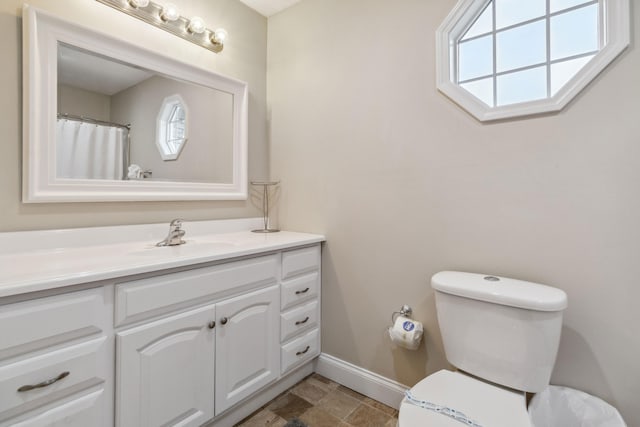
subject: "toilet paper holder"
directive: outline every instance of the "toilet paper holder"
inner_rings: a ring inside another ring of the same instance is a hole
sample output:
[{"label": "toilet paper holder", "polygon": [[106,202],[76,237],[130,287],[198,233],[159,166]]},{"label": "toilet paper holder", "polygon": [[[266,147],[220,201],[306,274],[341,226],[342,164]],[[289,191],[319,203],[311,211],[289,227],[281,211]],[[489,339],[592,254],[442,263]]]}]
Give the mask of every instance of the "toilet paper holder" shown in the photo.
[{"label": "toilet paper holder", "polygon": [[411,318],[413,310],[410,306],[405,304],[401,307],[400,311],[394,311],[391,316],[392,323],[395,323],[397,316],[403,316],[409,318]]}]

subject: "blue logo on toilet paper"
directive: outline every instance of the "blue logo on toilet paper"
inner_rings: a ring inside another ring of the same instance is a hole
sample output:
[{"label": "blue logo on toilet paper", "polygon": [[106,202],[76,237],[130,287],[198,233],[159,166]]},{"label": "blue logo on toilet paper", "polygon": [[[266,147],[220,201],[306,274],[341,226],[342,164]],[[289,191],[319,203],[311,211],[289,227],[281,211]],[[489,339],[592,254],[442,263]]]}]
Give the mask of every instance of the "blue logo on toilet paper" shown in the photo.
[{"label": "blue logo on toilet paper", "polygon": [[413,330],[415,327],[414,323],[410,321],[405,321],[403,324],[403,329],[408,332]]}]

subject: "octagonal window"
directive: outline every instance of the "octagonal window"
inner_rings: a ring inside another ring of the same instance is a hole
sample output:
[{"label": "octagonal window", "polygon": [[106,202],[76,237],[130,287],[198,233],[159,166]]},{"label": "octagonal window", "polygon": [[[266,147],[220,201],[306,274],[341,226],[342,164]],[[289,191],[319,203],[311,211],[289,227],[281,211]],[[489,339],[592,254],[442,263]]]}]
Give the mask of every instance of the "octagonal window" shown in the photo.
[{"label": "octagonal window", "polygon": [[186,104],[180,96],[177,94],[165,98],[158,114],[156,130],[156,144],[161,156],[163,160],[173,160],[177,159],[187,141],[187,109]]},{"label": "octagonal window", "polygon": [[493,120],[560,110],[622,51],[629,43],[629,0],[461,0],[437,31],[438,88],[444,93],[480,120]]}]

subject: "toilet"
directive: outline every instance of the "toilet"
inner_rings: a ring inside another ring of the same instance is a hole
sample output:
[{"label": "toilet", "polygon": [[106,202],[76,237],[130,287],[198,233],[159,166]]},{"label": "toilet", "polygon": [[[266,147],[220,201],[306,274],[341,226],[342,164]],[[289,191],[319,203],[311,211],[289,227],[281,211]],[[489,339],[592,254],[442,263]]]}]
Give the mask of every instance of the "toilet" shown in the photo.
[{"label": "toilet", "polygon": [[533,393],[542,391],[548,384],[557,354],[561,330],[563,310],[567,307],[567,297],[564,291],[548,286],[514,279],[463,272],[445,271],[434,275],[431,282],[434,292],[438,319],[447,359],[458,371],[441,370],[420,381],[408,391],[399,408],[398,427],[458,427],[465,425],[472,427],[531,427],[526,405],[526,392]]}]

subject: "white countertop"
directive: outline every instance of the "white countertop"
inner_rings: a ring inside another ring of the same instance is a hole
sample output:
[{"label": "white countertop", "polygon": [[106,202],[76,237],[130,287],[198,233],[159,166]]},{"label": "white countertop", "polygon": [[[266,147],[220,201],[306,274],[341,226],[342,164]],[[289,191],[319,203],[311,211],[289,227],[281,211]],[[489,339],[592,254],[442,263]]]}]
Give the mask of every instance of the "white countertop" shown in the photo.
[{"label": "white countertop", "polygon": [[260,228],[260,222],[255,219],[242,220],[183,222],[186,244],[169,247],[156,247],[155,243],[163,239],[168,231],[168,224],[159,224],[62,230],[54,230],[0,233],[1,250],[0,255],[0,298],[15,295],[58,288],[91,282],[227,259],[322,242],[326,239],[321,235],[283,231],[276,233],[252,233],[249,229]]}]

